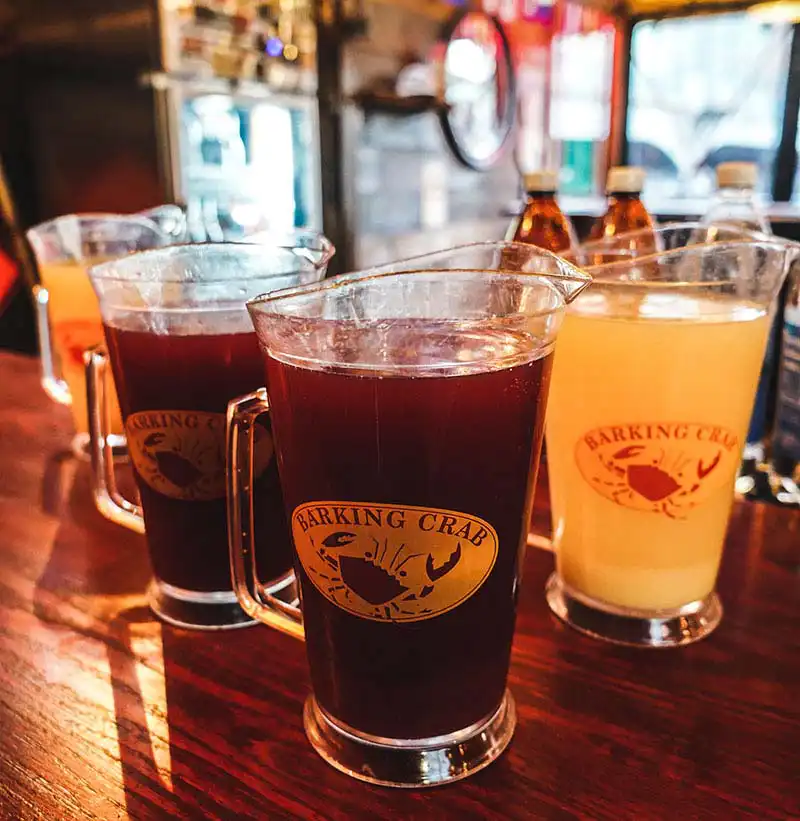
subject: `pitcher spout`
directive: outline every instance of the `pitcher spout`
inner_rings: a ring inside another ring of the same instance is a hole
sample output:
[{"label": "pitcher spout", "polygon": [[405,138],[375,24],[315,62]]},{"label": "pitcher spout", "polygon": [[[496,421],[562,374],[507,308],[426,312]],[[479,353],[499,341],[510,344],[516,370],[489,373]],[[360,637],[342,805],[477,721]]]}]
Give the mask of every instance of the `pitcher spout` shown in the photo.
[{"label": "pitcher spout", "polygon": [[412,271],[451,270],[513,274],[531,274],[548,278],[568,304],[591,282],[591,277],[570,261],[551,252],[526,243],[506,241],[483,241],[432,252],[369,268],[348,276],[359,278]]},{"label": "pitcher spout", "polygon": [[467,367],[499,367],[505,356],[541,357],[551,352],[566,306],[592,281],[589,275],[552,253],[523,244],[503,242],[483,242],[439,251],[272,293],[251,300],[247,305],[264,350],[276,357],[310,367],[347,366],[390,372],[410,370],[446,374]]}]

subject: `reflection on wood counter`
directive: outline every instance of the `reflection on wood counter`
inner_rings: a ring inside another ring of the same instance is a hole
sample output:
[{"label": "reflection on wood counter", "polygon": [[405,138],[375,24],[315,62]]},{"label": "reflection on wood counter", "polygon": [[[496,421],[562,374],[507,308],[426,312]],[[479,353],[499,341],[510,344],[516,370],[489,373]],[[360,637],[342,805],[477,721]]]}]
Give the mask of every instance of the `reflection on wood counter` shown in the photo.
[{"label": "reflection on wood counter", "polygon": [[[355,782],[327,766],[306,743],[301,722],[302,705],[309,688],[303,645],[261,626],[219,635],[190,633],[155,622],[145,605],[144,591],[149,575],[144,540],[103,520],[91,504],[88,466],[65,455],[70,440],[69,413],[54,407],[39,390],[37,361],[0,354],[0,716],[0,819],[222,818],[283,819],[590,818],[594,819],[761,818],[800,817],[800,763],[800,513],[747,503],[736,506],[719,588],[727,611],[721,627],[710,639],[679,651],[637,651],[593,642],[553,620],[542,595],[553,556],[536,549],[529,550],[510,678],[521,721],[508,754],[473,778],[449,787],[418,792],[392,791]],[[546,495],[540,492],[536,521],[547,522]]]}]

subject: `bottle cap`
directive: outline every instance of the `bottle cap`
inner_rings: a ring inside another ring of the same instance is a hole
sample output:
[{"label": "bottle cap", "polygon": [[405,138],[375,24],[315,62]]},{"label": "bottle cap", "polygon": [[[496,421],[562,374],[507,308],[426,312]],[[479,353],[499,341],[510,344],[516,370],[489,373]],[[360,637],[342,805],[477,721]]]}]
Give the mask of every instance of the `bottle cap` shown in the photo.
[{"label": "bottle cap", "polygon": [[641,193],[644,186],[645,176],[645,172],[643,168],[632,166],[619,166],[610,168],[608,173],[606,190],[608,194],[619,193]]},{"label": "bottle cap", "polygon": [[557,190],[558,186],[558,172],[554,170],[539,170],[524,174],[524,183],[526,192],[552,192]]},{"label": "bottle cap", "polygon": [[725,162],[719,164],[716,169],[717,182],[718,188],[732,187],[739,188],[754,188],[757,183],[758,177],[758,170],[756,164],[745,162]]}]

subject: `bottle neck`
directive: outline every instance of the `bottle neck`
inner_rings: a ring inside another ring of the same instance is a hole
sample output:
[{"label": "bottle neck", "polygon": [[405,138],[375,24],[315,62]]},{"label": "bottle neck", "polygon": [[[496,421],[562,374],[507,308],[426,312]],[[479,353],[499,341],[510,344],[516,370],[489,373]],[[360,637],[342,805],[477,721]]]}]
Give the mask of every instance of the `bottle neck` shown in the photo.
[{"label": "bottle neck", "polygon": [[528,199],[535,200],[555,200],[556,194],[555,190],[544,191],[540,190],[528,190],[527,195]]},{"label": "bottle neck", "polygon": [[745,202],[753,200],[755,193],[754,189],[749,187],[720,187],[717,191],[717,196],[730,201]]}]

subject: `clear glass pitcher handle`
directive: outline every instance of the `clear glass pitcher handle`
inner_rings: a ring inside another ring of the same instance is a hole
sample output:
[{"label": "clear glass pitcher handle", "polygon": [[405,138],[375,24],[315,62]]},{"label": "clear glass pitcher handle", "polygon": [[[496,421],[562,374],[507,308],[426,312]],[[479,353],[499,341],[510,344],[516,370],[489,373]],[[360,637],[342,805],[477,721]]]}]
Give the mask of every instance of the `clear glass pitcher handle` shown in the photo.
[{"label": "clear glass pitcher handle", "polygon": [[138,533],[145,533],[144,521],[141,507],[124,498],[118,489],[114,468],[114,463],[110,432],[108,388],[108,375],[109,362],[107,354],[100,348],[95,347],[86,351],[84,355],[86,370],[87,404],[89,419],[90,449],[94,480],[93,492],[97,509],[108,519]]},{"label": "clear glass pitcher handle", "polygon": [[[528,529],[528,533],[526,542],[528,547],[533,547],[547,551],[554,552],[553,534],[555,530],[555,524],[553,521],[552,510],[548,511],[551,524],[550,529],[552,535],[546,535],[541,531],[547,529],[540,524],[539,517],[534,515],[534,511],[532,510]],[[537,483],[541,481],[540,478]]]},{"label": "clear glass pitcher handle", "polygon": [[57,375],[55,364],[56,360],[50,326],[49,309],[49,291],[44,287],[38,284],[33,286],[33,293],[35,304],[37,329],[40,347],[40,356],[42,372],[42,386],[51,399],[61,404],[70,405],[72,400],[67,383]]},{"label": "clear glass pitcher handle", "polygon": [[529,532],[527,540],[527,546],[534,547],[552,552],[554,549],[553,544],[550,538],[533,532]]},{"label": "clear glass pitcher handle", "polygon": [[180,206],[172,204],[158,206],[138,212],[142,216],[154,222],[163,233],[167,235],[172,243],[179,243],[185,241],[187,233],[187,220],[185,212]]},{"label": "clear glass pitcher handle", "polygon": [[267,625],[300,639],[305,638],[300,607],[282,601],[272,594],[258,579],[255,549],[253,505],[254,462],[253,458],[254,426],[258,416],[269,411],[269,403],[266,390],[263,389],[231,401],[228,406],[227,419],[227,501],[230,556],[233,586],[240,604],[247,614]]}]

